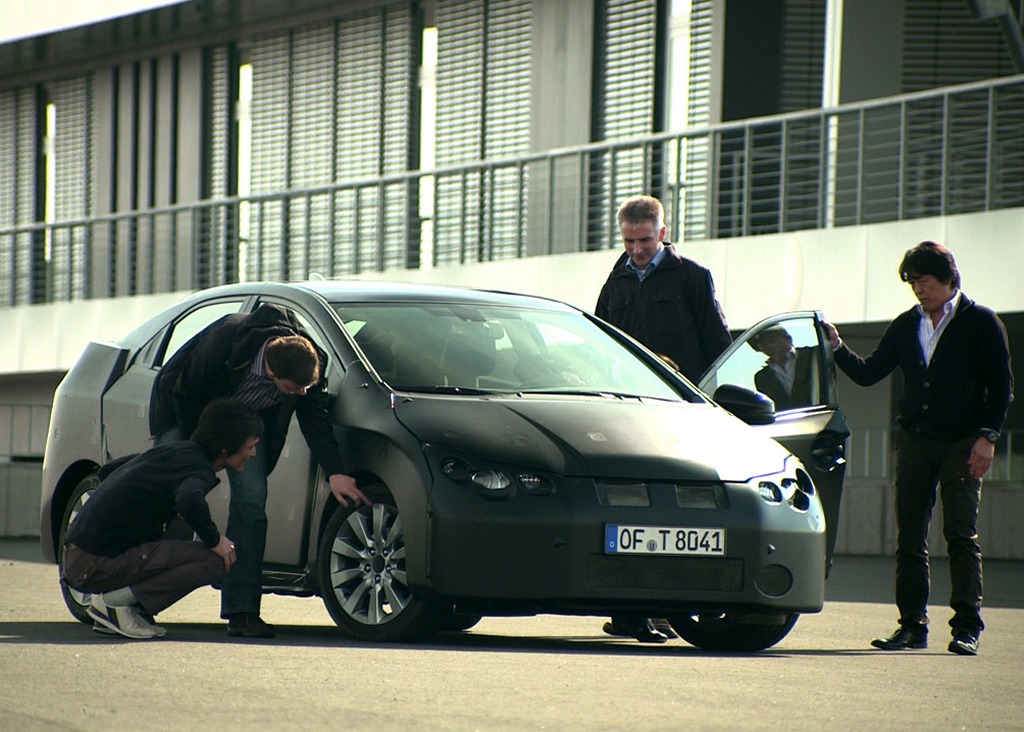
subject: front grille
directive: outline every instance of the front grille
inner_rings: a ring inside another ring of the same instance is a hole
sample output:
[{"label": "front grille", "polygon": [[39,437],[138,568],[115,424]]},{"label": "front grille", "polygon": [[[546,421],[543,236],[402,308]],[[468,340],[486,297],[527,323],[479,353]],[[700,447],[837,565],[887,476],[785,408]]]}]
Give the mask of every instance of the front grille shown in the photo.
[{"label": "front grille", "polygon": [[739,592],[744,588],[744,563],[742,559],[727,559],[696,557],[630,557],[603,555],[590,555],[587,567],[587,587],[592,588],[680,590]]}]

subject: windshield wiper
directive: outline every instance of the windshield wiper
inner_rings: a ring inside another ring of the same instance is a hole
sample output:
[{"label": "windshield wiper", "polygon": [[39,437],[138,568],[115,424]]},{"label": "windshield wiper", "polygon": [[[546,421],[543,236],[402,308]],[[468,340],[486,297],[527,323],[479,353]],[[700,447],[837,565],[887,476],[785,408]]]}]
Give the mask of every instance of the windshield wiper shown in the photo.
[{"label": "windshield wiper", "polygon": [[404,391],[425,393],[448,394],[479,395],[489,395],[510,392],[499,392],[492,390],[468,386],[452,385],[424,385],[406,386],[394,387],[400,391]]},{"label": "windshield wiper", "polygon": [[583,396],[607,398],[630,399],[640,399],[645,398],[642,395],[604,390],[592,390],[575,388],[569,387],[570,388],[550,389],[523,389],[518,391],[517,394],[522,395],[558,395]]}]

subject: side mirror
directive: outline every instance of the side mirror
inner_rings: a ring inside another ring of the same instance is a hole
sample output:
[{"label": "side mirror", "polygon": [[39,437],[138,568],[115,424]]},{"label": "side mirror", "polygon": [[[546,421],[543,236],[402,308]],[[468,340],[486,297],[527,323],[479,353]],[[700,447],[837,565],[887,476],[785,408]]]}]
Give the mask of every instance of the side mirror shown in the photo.
[{"label": "side mirror", "polygon": [[713,396],[714,401],[732,414],[750,425],[763,425],[775,423],[775,404],[770,398],[759,392],[743,387],[731,384],[723,384],[715,392]]}]

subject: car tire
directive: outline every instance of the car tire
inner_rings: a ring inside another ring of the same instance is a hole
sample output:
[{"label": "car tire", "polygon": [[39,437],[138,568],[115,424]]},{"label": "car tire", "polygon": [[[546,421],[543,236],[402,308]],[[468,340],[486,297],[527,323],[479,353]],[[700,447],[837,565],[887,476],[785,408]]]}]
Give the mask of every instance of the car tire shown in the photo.
[{"label": "car tire", "polygon": [[470,629],[482,620],[482,615],[470,613],[458,612],[450,609],[442,613],[440,624],[440,630],[452,632],[462,632]]},{"label": "car tire", "polygon": [[[70,524],[84,504],[95,491],[99,484],[97,473],[93,472],[81,480],[74,489],[66,506],[60,523],[59,538],[57,545],[58,563],[62,564],[64,548],[64,538]],[[60,587],[64,602],[73,616],[81,622],[90,625],[94,622],[87,612],[90,603],[91,595],[74,589],[68,586],[61,573],[60,581]]]},{"label": "car tire", "polygon": [[345,635],[357,640],[375,642],[408,642],[428,638],[440,629],[444,617],[439,606],[414,596],[406,583],[404,531],[398,509],[390,501],[379,501],[370,506],[355,508],[339,507],[328,522],[318,552],[318,578],[321,595],[329,614]]},{"label": "car tire", "polygon": [[782,640],[794,627],[799,617],[799,613],[787,613],[780,616],[781,620],[753,620],[748,616],[737,617],[728,613],[705,613],[679,616],[671,616],[667,619],[682,639],[699,648],[710,651],[741,652],[756,652],[773,646]]}]

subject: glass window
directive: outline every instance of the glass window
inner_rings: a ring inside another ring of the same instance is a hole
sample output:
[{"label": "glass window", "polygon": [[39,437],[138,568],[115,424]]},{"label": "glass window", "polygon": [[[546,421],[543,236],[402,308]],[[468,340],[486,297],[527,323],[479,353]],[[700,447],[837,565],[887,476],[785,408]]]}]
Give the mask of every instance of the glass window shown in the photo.
[{"label": "glass window", "polygon": [[162,363],[166,363],[187,341],[206,327],[225,315],[238,312],[241,306],[242,301],[221,301],[216,303],[205,304],[187,314],[174,324],[164,352]]},{"label": "glass window", "polygon": [[807,317],[777,322],[747,334],[727,360],[720,365],[713,377],[704,387],[711,393],[723,384],[732,384],[755,390],[767,395],[774,401],[778,412],[794,409],[818,406],[824,404],[819,336],[814,319]]},{"label": "glass window", "polygon": [[399,304],[382,303],[335,306],[345,326],[378,374],[396,389],[414,391],[482,391],[505,393],[594,393],[677,400],[700,400],[699,396],[688,391],[685,385],[654,370],[636,354],[577,312],[503,306],[426,303]]}]

